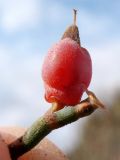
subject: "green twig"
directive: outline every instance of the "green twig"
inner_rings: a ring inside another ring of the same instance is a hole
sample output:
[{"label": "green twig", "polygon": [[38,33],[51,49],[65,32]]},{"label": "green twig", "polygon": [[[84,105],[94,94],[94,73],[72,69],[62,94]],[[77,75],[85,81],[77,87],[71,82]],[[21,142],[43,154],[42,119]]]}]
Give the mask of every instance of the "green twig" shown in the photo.
[{"label": "green twig", "polygon": [[73,122],[79,119],[79,118],[87,116],[94,112],[101,104],[100,105],[99,101],[95,95],[92,92],[88,94],[89,97],[85,100],[83,101],[79,104],[73,107],[66,107],[56,112],[50,112],[49,114],[45,114],[44,116],[40,118],[26,131],[24,135],[8,145],[12,160],[16,160],[17,158],[30,150],[36,145],[47,135],[53,130],[61,127],[68,124]]}]

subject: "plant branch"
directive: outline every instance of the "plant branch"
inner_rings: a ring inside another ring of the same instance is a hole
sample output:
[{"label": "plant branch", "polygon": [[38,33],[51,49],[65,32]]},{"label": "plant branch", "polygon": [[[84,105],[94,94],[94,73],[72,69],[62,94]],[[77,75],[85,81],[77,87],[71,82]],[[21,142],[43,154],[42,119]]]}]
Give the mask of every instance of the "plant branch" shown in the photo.
[{"label": "plant branch", "polygon": [[98,107],[102,107],[102,105],[97,98],[92,92],[90,92],[86,94],[88,94],[88,98],[83,101],[79,104],[73,107],[66,107],[56,112],[49,112],[48,114],[44,114],[44,116],[39,118],[25,133],[24,135],[8,145],[12,160],[15,160],[20,156],[29,151],[36,145],[47,135],[52,131],[55,129],[62,127],[75,121],[79,119],[80,118],[87,116],[94,112]]}]

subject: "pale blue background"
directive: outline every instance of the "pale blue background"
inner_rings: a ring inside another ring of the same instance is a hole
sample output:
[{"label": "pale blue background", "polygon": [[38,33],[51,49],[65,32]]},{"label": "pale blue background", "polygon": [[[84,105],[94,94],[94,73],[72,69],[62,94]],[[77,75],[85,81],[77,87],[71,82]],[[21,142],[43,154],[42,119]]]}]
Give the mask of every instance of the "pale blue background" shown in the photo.
[{"label": "pale blue background", "polygon": [[[120,0],[105,0],[64,0],[60,1],[50,0],[0,0],[0,125],[20,125],[26,127],[31,126],[29,125],[51,106],[44,100],[44,90],[41,78],[41,67],[44,55],[46,54],[51,45],[58,41],[68,25],[72,24],[73,19],[72,14],[72,9],[74,8],[78,9],[77,23],[79,27],[82,46],[86,47],[89,51],[91,55],[93,63],[93,76],[90,88],[105,102],[110,101],[116,89],[119,89],[120,75]],[[81,126],[82,131],[82,125],[87,117],[75,123],[67,126],[62,129],[57,130],[48,136],[66,153],[72,150],[72,148],[77,141],[76,132],[77,126]]]}]

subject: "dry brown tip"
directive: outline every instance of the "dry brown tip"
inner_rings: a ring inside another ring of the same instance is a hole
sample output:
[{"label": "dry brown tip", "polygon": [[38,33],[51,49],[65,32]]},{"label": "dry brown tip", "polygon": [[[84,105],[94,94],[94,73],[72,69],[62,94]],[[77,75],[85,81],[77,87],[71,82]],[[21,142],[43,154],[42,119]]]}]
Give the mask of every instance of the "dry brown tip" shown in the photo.
[{"label": "dry brown tip", "polygon": [[103,109],[105,109],[106,108],[104,104],[99,100],[93,92],[88,90],[89,89],[86,89],[86,93],[88,96],[91,104],[97,107],[98,108],[99,107]]},{"label": "dry brown tip", "polygon": [[77,10],[75,9],[73,9],[74,14],[73,18],[74,17],[73,21],[74,23],[72,24],[76,25],[77,12]]},{"label": "dry brown tip", "polygon": [[70,38],[75,41],[81,46],[80,43],[79,31],[78,28],[76,24],[77,10],[73,9],[74,13],[73,18],[73,25],[70,25],[66,30],[63,35],[61,39],[68,38]]}]

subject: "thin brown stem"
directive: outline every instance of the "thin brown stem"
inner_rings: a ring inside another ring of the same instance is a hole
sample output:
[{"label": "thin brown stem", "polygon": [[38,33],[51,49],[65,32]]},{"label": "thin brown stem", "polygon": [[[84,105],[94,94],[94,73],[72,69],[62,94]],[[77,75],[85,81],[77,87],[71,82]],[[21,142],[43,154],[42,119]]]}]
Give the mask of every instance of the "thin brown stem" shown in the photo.
[{"label": "thin brown stem", "polygon": [[75,9],[73,9],[74,14],[73,18],[74,17],[73,21],[74,23],[72,24],[76,25],[77,12],[77,10]]}]

